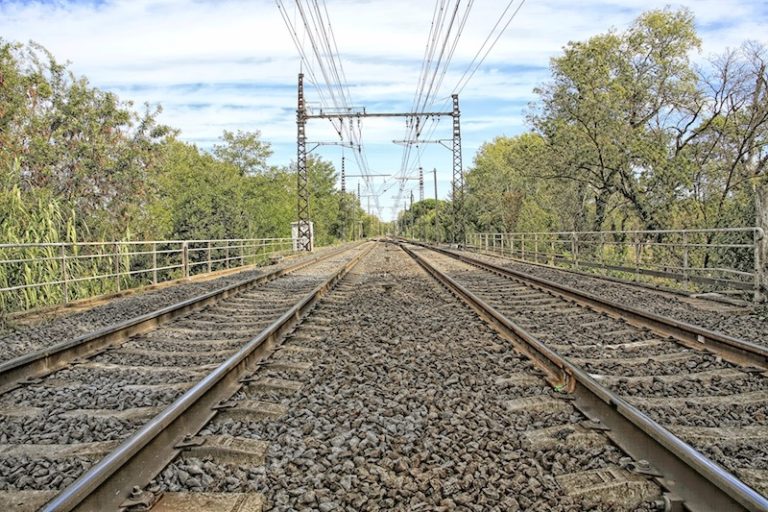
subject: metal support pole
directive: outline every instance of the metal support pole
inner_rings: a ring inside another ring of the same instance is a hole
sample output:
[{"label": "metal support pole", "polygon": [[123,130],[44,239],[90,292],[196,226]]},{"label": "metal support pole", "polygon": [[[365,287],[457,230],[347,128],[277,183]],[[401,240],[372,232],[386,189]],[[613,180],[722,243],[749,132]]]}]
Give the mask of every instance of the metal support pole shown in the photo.
[{"label": "metal support pole", "polygon": [[574,245],[574,257],[575,267],[579,269],[579,246],[578,233],[574,231],[574,237],[573,241]]},{"label": "metal support pole", "polygon": [[208,273],[212,272],[212,245],[211,241],[207,241],[207,269]]},{"label": "metal support pole", "polygon": [[413,208],[412,210],[414,199],[414,194],[412,189],[410,192],[410,201],[409,210],[410,216],[411,232],[410,236],[411,238],[415,238],[415,217],[413,213]]},{"label": "metal support pole", "polygon": [[67,263],[66,253],[66,249],[64,243],[60,247],[61,266],[62,280],[62,291],[65,304],[69,301],[69,297],[68,280],[69,282]]},{"label": "metal support pole", "polygon": [[555,251],[555,244],[554,239],[551,239],[550,244],[550,251],[549,264],[553,266],[555,265],[556,256]]},{"label": "metal support pole", "polygon": [[424,177],[423,168],[419,166],[419,201],[424,201]]},{"label": "metal support pole", "polygon": [[683,233],[683,273],[684,285],[687,289],[690,285],[688,272],[689,262],[689,254],[688,233]]},{"label": "metal support pole", "polygon": [[157,243],[153,241],[152,248],[152,281],[153,285],[157,285],[158,281],[158,273],[157,266],[158,268],[157,259]]},{"label": "metal support pole", "polygon": [[460,114],[458,94],[452,94],[452,101],[453,106],[452,111],[453,128],[452,135],[453,168],[452,183],[452,191],[454,222],[455,225],[452,242],[459,243],[464,241],[465,234],[464,213],[463,203],[464,197],[464,181],[462,163],[462,156],[460,124]]},{"label": "metal support pole", "polygon": [[119,243],[114,243],[114,270],[116,287],[116,291],[120,292],[121,288],[120,277],[120,261],[119,254],[120,252]]},{"label": "metal support pole", "polygon": [[439,244],[440,242],[440,236],[438,218],[438,199],[437,176],[437,172],[436,168],[433,168],[434,188],[435,209],[434,213],[435,217],[435,242]]},{"label": "metal support pole", "polygon": [[188,242],[185,241],[182,245],[182,265],[185,279],[189,277],[189,253]]},{"label": "metal support pole", "polygon": [[310,226],[310,202],[308,183],[308,175],[306,157],[306,127],[307,117],[304,93],[303,73],[300,73],[298,77],[297,133],[297,213],[298,227],[297,231],[298,241],[297,247],[301,250],[308,251],[312,251],[312,246]]},{"label": "metal support pole", "polygon": [[341,192],[344,193],[346,192],[346,184],[345,163],[345,156],[342,155],[341,162]]},{"label": "metal support pole", "polygon": [[635,252],[635,272],[633,277],[636,282],[639,278],[639,270],[641,254],[641,246],[639,238],[636,234],[634,238]]},{"label": "metal support pole", "polygon": [[765,249],[768,244],[768,240],[764,232],[759,228],[754,231],[754,263],[755,267],[754,298],[754,303],[761,303],[765,298],[764,287],[768,289],[768,269],[766,268],[768,261],[764,261],[764,255],[768,254],[768,250]]}]

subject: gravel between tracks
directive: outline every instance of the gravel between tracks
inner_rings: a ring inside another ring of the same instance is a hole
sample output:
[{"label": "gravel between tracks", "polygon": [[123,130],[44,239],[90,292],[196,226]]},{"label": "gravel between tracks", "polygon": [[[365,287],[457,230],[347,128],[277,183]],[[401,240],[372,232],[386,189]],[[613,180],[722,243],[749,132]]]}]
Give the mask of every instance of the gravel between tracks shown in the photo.
[{"label": "gravel between tracks", "polygon": [[[768,346],[768,315],[757,312],[749,308],[737,308],[680,296],[675,294],[652,290],[630,285],[626,285],[595,277],[591,277],[555,269],[522,263],[483,254],[471,253],[471,256],[518,271],[527,273],[594,294],[606,299],[652,312],[661,315],[673,318],[757,343]],[[708,303],[706,309],[700,306],[704,302]]]},{"label": "gravel between tracks", "polygon": [[[306,360],[314,365],[299,376],[271,371],[268,366],[256,373],[257,377],[281,375],[303,382],[302,390],[287,393],[241,391],[237,397],[287,404],[288,412],[278,419],[247,420],[219,417],[201,431],[201,435],[231,435],[269,442],[265,466],[241,465],[227,467],[212,461],[183,456],[165,469],[151,486],[172,491],[256,491],[266,493],[267,510],[510,510],[652,510],[647,504],[617,505],[594,504],[567,494],[557,478],[568,474],[622,465],[623,453],[601,436],[581,443],[575,425],[586,419],[539,377],[530,363],[515,352],[474,314],[431,280],[401,250],[379,248],[305,321],[309,332],[317,319],[331,319],[330,328],[321,335],[303,335],[304,326],[285,345],[316,349]],[[524,397],[555,398],[555,409],[509,411],[508,401]],[[529,435],[548,427],[556,428],[552,445],[533,445]],[[529,377],[527,381],[499,381],[513,375]],[[387,292],[381,283],[394,284]]]},{"label": "gravel between tracks", "polygon": [[[20,327],[10,332],[0,334],[0,362],[9,360],[34,350],[38,350],[83,335],[96,329],[131,319],[214,290],[229,285],[259,276],[275,269],[283,268],[299,260],[290,258],[276,265],[244,271],[202,282],[188,282],[117,298],[87,310],[69,314],[64,310],[44,318],[32,325]],[[325,248],[316,252],[312,257],[334,248]]]}]

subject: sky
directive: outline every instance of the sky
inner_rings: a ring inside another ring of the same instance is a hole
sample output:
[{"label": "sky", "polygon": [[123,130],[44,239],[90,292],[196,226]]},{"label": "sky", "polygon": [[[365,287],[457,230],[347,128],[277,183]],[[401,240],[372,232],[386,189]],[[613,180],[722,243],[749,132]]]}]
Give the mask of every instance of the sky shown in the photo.
[{"label": "sky", "polygon": [[[38,1],[0,0],[0,38],[13,41],[40,43],[95,86],[117,93],[122,100],[162,105],[160,121],[181,130],[180,138],[209,150],[224,130],[259,130],[275,151],[268,163],[285,166],[296,158],[296,84],[301,60],[274,0],[60,0]],[[475,75],[460,92],[464,168],[470,168],[479,146],[500,135],[514,135],[526,129],[525,113],[536,96],[532,89],[549,79],[549,62],[569,41],[583,40],[610,29],[623,30],[646,9],[686,6],[694,13],[703,49],[690,57],[699,62],[751,38],[768,44],[768,3],[764,0],[687,0],[679,2],[648,0],[527,0]],[[410,109],[416,89],[435,4],[433,0],[325,0],[353,103],[369,112],[404,112]],[[434,107],[444,111],[457,83],[507,4],[507,0],[475,0]],[[392,142],[405,138],[405,119],[363,119],[361,131],[370,174],[394,174],[402,169],[403,147]],[[347,189],[355,193],[360,182],[363,207],[390,221],[412,192],[418,201],[418,180],[407,180],[401,194],[400,181],[389,178],[347,179]],[[445,199],[450,189],[452,152],[437,144],[422,145],[407,167],[415,179],[418,166],[425,168],[426,198],[434,195],[432,168],[437,170],[438,196]],[[344,153],[348,175],[360,174],[350,150],[337,145],[320,145],[311,153],[333,162],[338,169]],[[338,136],[327,120],[310,120],[306,129],[309,142],[338,142]],[[451,138],[450,118],[444,118],[436,127],[432,139]],[[311,107],[319,107],[318,92],[309,83],[306,94]],[[293,0],[283,0],[288,16],[297,21]]]}]

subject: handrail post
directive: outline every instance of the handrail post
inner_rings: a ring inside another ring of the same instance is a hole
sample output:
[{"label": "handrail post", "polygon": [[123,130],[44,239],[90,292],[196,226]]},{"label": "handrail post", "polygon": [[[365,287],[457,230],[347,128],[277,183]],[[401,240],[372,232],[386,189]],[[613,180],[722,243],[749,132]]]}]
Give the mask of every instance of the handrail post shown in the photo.
[{"label": "handrail post", "polygon": [[634,281],[639,281],[639,272],[641,253],[641,249],[640,238],[637,234],[633,237],[634,239],[635,253],[635,266]]},{"label": "handrail post", "polygon": [[684,285],[687,290],[690,286],[689,275],[688,276],[689,258],[689,254],[688,233],[683,231],[683,275]]},{"label": "handrail post", "polygon": [[229,241],[225,242],[225,265],[227,269],[230,268],[230,253],[229,248],[230,250]]},{"label": "handrail post", "polygon": [[188,242],[182,242],[182,266],[185,279],[189,277],[189,255]]},{"label": "handrail post", "polygon": [[578,240],[578,236],[577,232],[571,232],[571,243],[573,263],[575,268],[579,269],[579,253]]},{"label": "handrail post", "polygon": [[207,272],[210,273],[212,272],[212,253],[211,255],[212,248],[212,244],[210,240],[207,243]]},{"label": "handrail post", "polygon": [[69,299],[68,292],[69,292],[68,285],[68,271],[67,264],[66,251],[65,244],[62,244],[60,248],[61,265],[62,281],[62,290],[64,301],[64,303],[68,303]]},{"label": "handrail post", "polygon": [[764,261],[768,252],[768,240],[765,234],[761,228],[756,228],[753,233],[754,245],[754,264],[755,268],[754,289],[754,295],[753,299],[755,303],[759,303],[765,300],[763,289],[768,289],[768,269],[766,268],[768,261]]},{"label": "handrail post", "polygon": [[153,241],[152,246],[152,281],[153,285],[157,285],[158,281],[157,247],[157,243]]},{"label": "handrail post", "polygon": [[534,233],[534,260],[537,264],[539,260],[539,248],[538,233]]},{"label": "handrail post", "polygon": [[555,266],[556,256],[555,242],[554,238],[550,238],[550,257],[549,259],[550,265]]},{"label": "handrail post", "polygon": [[119,255],[120,253],[120,249],[119,242],[115,242],[114,247],[114,268],[116,287],[116,291],[119,292],[121,291],[120,274],[120,259]]},{"label": "handrail post", "polygon": [[605,235],[602,230],[600,233],[600,242],[598,248],[600,255],[600,261],[604,272],[606,271],[605,266],[606,266],[605,259],[605,249],[606,251],[605,243],[606,245],[605,239]]},{"label": "handrail post", "polygon": [[521,233],[521,241],[520,245],[521,251],[521,260],[525,260],[525,233]]}]

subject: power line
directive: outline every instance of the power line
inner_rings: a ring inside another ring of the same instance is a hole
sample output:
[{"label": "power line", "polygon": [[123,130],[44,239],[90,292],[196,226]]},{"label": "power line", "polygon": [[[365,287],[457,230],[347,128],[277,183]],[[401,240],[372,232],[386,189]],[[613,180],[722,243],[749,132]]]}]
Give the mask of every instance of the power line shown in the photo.
[{"label": "power line", "polygon": [[476,54],[469,66],[460,79],[453,91],[456,94],[460,93],[471,79],[487,57],[500,38],[509,26],[527,0],[522,0],[506,22],[480,60],[478,61],[478,57],[481,53],[509,10],[513,4],[515,0],[510,0],[507,6]]}]

